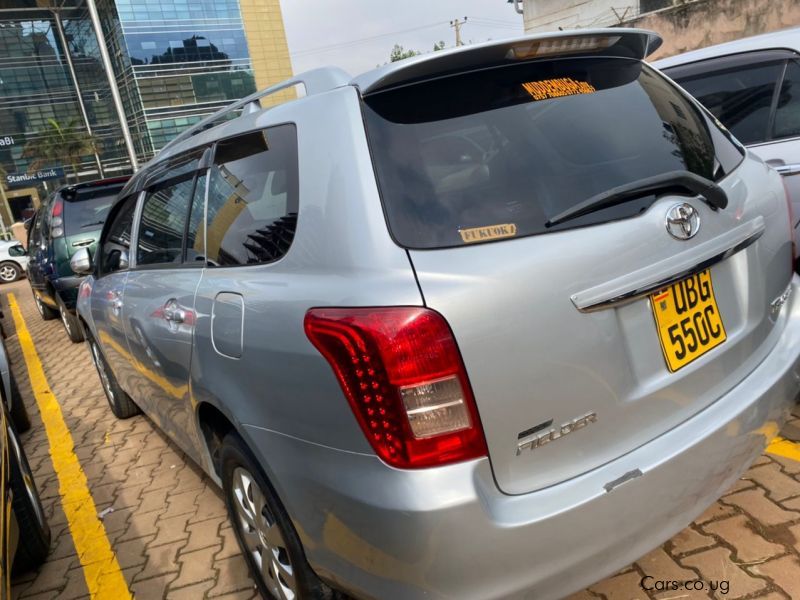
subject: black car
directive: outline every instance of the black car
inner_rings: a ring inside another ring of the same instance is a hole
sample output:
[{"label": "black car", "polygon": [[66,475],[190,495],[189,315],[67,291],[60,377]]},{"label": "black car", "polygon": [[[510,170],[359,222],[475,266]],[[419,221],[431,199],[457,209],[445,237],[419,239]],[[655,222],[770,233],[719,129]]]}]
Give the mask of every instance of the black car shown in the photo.
[{"label": "black car", "polygon": [[29,225],[28,236],[28,251],[30,259],[28,266],[28,277],[39,313],[45,321],[60,316],[68,335],[73,342],[83,342],[83,333],[75,315],[75,305],[78,290],[82,277],[75,274],[70,268],[69,261],[73,253],[80,248],[86,247],[93,256],[96,243],[108,212],[129,177],[121,177],[66,186],[58,190],[40,206]]}]

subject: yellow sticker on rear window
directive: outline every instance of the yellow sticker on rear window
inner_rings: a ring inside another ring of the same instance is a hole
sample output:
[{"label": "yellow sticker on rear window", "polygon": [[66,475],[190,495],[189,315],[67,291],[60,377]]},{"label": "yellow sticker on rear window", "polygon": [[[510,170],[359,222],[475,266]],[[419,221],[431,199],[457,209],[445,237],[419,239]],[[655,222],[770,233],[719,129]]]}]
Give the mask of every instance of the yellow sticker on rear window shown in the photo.
[{"label": "yellow sticker on rear window", "polygon": [[541,100],[574,95],[587,94],[595,92],[596,88],[587,82],[575,80],[571,78],[559,78],[523,83],[522,86],[530,95],[534,100]]},{"label": "yellow sticker on rear window", "polygon": [[459,232],[464,243],[473,243],[515,236],[517,231],[517,226],[513,223],[509,224],[501,224],[465,229],[460,229]]}]

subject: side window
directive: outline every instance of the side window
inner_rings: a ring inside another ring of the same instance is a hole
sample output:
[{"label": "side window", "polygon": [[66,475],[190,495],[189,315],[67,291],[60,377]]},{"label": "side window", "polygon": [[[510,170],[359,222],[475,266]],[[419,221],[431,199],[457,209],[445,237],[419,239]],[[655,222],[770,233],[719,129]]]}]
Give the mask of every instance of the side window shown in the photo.
[{"label": "side window", "polygon": [[13,257],[20,257],[25,256],[26,252],[22,245],[13,245],[8,250],[9,255]]},{"label": "side window", "polygon": [[97,273],[101,276],[123,269],[128,267],[131,239],[131,235],[133,220],[138,194],[134,194],[122,200],[110,211],[109,220],[101,238],[101,242],[99,247],[100,257]]},{"label": "side window", "polygon": [[297,144],[295,125],[287,124],[239,136],[218,143],[209,177],[207,216],[207,255],[209,266],[226,266],[269,263],[280,258],[288,251],[293,239],[297,221],[298,201]]},{"label": "side window", "polygon": [[175,182],[169,182],[156,186],[148,191],[144,201],[138,235],[136,265],[140,266],[177,263],[181,263],[184,231],[186,227],[188,212],[193,193],[195,177],[191,177]]},{"label": "side window", "polygon": [[738,68],[706,73],[685,78],[676,77],[677,82],[703,104],[707,108],[744,144],[760,143],[767,139],[770,113],[774,91],[783,69],[783,61],[777,62],[753,64]]},{"label": "side window", "polygon": [[41,209],[36,212],[32,218],[28,233],[28,248],[32,251],[39,244],[40,217]]},{"label": "side window", "polygon": [[777,139],[800,136],[800,66],[795,60],[790,60],[787,65],[783,81],[780,90],[774,119],[773,134],[773,139]]},{"label": "side window", "polygon": [[198,264],[202,266],[205,260],[205,234],[203,224],[205,200],[205,194],[207,178],[206,173],[202,173],[197,178],[191,203],[187,227],[186,250],[184,261],[190,264]]}]

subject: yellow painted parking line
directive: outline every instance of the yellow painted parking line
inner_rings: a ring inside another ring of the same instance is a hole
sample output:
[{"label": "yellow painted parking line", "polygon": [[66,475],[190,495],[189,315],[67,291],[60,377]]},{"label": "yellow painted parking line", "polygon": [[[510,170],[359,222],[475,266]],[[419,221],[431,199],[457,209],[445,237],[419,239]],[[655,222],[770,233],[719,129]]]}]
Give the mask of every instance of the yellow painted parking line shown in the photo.
[{"label": "yellow painted parking line", "polygon": [[779,436],[776,436],[766,449],[766,452],[772,454],[797,461],[800,461],[800,443],[787,440]]},{"label": "yellow painted parking line", "polygon": [[74,451],[74,442],[65,421],[59,404],[48,384],[42,364],[13,293],[8,293],[8,300],[31,383],[48,439],[53,466],[58,478],[61,501],[78,556],[82,566],[85,580],[92,599],[124,600],[130,599],[131,595],[111,546],[89,490],[86,476]]}]

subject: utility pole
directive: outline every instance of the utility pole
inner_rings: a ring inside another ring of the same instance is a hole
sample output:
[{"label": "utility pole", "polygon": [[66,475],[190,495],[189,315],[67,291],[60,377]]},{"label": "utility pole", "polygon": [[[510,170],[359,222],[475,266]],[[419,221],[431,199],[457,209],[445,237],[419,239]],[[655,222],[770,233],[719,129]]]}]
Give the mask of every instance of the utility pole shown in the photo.
[{"label": "utility pole", "polygon": [[457,19],[450,21],[450,26],[454,28],[455,32],[455,45],[459,46],[463,45],[461,38],[461,34],[460,30],[461,26],[467,22],[468,17],[465,16],[461,22]]}]

